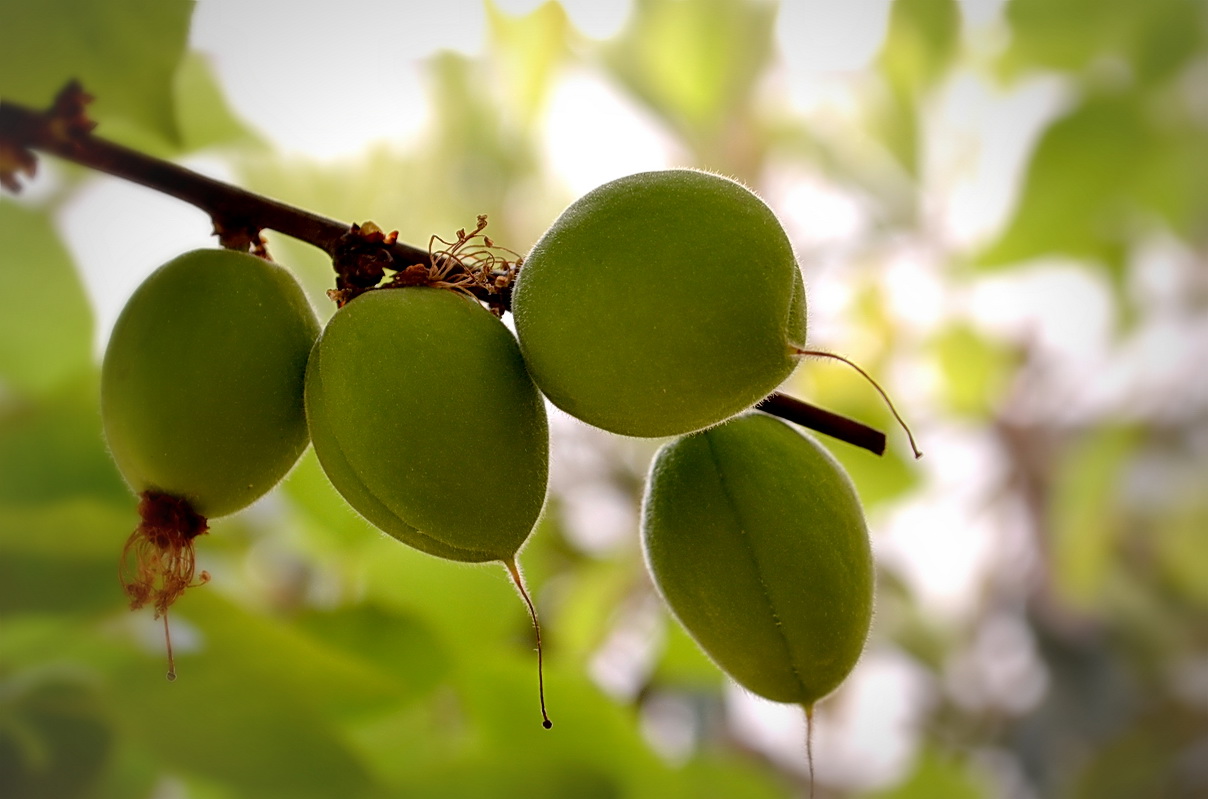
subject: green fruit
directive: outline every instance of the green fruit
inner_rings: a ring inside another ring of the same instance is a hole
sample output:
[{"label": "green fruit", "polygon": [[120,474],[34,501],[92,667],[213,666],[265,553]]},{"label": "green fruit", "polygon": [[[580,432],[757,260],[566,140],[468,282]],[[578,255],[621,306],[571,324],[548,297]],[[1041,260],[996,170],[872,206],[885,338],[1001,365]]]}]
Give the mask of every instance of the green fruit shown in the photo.
[{"label": "green fruit", "polygon": [[756,195],[732,180],[699,171],[673,170],[635,174],[598,187],[569,206],[534,246],[518,275],[512,302],[518,338],[533,379],[554,404],[583,421],[619,434],[650,437],[681,434],[711,426],[753,405],[775,389],[792,372],[805,337],[805,294],[791,244],[775,215]]},{"label": "green fruit", "polygon": [[858,496],[842,467],[816,441],[772,417],[755,412],[668,444],[659,452],[652,467],[643,509],[643,540],[647,564],[666,603],[707,654],[738,683],[754,693],[775,701],[801,704],[808,709],[839,685],[858,661],[870,626],[873,606],[874,574],[869,539]]},{"label": "green fruit", "polygon": [[307,358],[320,326],[297,281],[285,269],[255,256],[228,250],[201,250],[184,254],[158,269],[138,288],[121,313],[109,342],[102,368],[101,407],[106,439],[120,471],[136,493],[157,492],[186,501],[193,511],[205,517],[223,516],[245,507],[273,487],[294,464],[308,442],[302,397]]},{"label": "green fruit", "polygon": [[499,560],[510,564],[535,524],[544,502],[548,465],[548,435],[544,405],[525,368],[514,338],[499,319],[467,296],[439,288],[404,288],[368,292],[341,308],[329,322],[315,346],[307,371],[306,396],[308,420],[316,454],[333,485],[365,519],[404,543],[439,557],[468,562]]}]

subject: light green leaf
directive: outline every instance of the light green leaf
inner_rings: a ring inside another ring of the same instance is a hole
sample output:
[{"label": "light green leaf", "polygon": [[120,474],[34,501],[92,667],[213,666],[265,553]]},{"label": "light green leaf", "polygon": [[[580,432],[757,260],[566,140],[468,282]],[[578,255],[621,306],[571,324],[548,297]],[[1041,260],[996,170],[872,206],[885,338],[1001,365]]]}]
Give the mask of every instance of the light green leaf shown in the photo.
[{"label": "light green leaf", "polygon": [[90,795],[108,760],[113,744],[113,731],[99,710],[94,687],[59,676],[33,672],[0,678],[0,784],[6,797],[36,797],[40,799],[71,799]]},{"label": "light green leaf", "polygon": [[1206,38],[1204,4],[1185,0],[1032,0],[1013,0],[1006,7],[1005,13],[1012,35],[1010,48],[1003,54],[1002,65],[1009,74],[1036,67],[1074,72],[1090,71],[1110,59],[1122,59],[1142,82],[1152,84],[1172,76],[1201,50]]},{"label": "light green leaf", "polygon": [[43,507],[8,508],[0,506],[0,612],[96,613],[120,608],[128,602],[117,578],[117,566],[124,542],[138,521],[132,498],[126,511],[88,500],[74,501]]},{"label": "light green leaf", "polygon": [[887,37],[879,58],[880,65],[891,85],[900,93],[916,95],[932,85],[944,74],[958,50],[961,24],[959,8],[955,0],[895,0],[892,7]]},{"label": "light green leaf", "polygon": [[487,1],[486,6],[490,28],[491,45],[507,90],[509,108],[515,109],[517,117],[526,124],[533,122],[544,101],[559,62],[569,54],[567,42],[570,26],[564,9],[557,2],[545,2],[526,15],[511,16],[501,11],[495,2]]},{"label": "light green leaf", "polygon": [[0,52],[0,96],[38,108],[48,107],[56,94],[69,80],[76,79],[97,99],[92,113],[95,119],[119,118],[169,143],[178,144],[178,132],[173,109],[172,86],[177,67],[184,53],[193,5],[192,0],[107,0],[101,3],[90,0],[17,0],[0,6],[0,27],[4,40]]},{"label": "light green leaf", "polygon": [[1057,252],[1112,261],[1117,256],[1130,230],[1127,223],[1134,209],[1130,197],[1136,183],[1138,168],[1151,144],[1150,134],[1142,122],[1144,116],[1131,96],[1093,97],[1056,122],[1044,134],[1031,161],[1015,213],[999,239],[980,255],[979,262],[983,267],[998,266]]},{"label": "light green leaf", "polygon": [[99,389],[96,373],[88,373],[79,380],[67,384],[40,403],[19,399],[0,400],[0,506],[18,507],[56,503],[64,499],[85,496],[117,503],[130,502],[133,508],[133,496],[120,477],[104,444],[99,411]]},{"label": "light green leaf", "polygon": [[1126,427],[1105,427],[1092,433],[1063,455],[1056,467],[1048,513],[1052,570],[1059,591],[1069,602],[1082,607],[1093,607],[1100,598],[1112,571],[1121,530],[1125,522],[1118,499],[1125,469],[1139,443],[1139,431]]},{"label": "light green leaf", "polygon": [[1188,119],[1179,119],[1170,126],[1157,132],[1159,146],[1152,147],[1144,155],[1144,161],[1139,170],[1139,182],[1137,192],[1139,200],[1161,215],[1175,231],[1189,241],[1194,241],[1201,233],[1204,221],[1208,216],[1208,133],[1199,122]]},{"label": "light green leaf", "polygon": [[90,366],[93,329],[92,312],[72,259],[46,213],[6,201],[0,201],[0,283],[4,291],[0,299],[0,384],[24,393],[44,394]]},{"label": "light green leaf", "polygon": [[907,92],[890,91],[873,107],[870,120],[871,130],[890,155],[909,176],[917,177],[920,157],[920,121],[915,98]]},{"label": "light green leaf", "polygon": [[262,144],[260,140],[232,111],[214,75],[207,58],[202,53],[188,52],[176,73],[173,92],[176,117],[182,149],[186,151],[200,150],[208,147],[244,143]]},{"label": "light green leaf", "polygon": [[679,688],[719,691],[728,679],[717,665],[713,663],[700,647],[688,634],[677,620],[666,613],[664,646],[653,675],[653,680],[662,685],[669,685]]},{"label": "light green leaf", "polygon": [[695,3],[672,0],[637,0],[628,27],[607,54],[607,64],[617,77],[636,95],[691,139],[699,141],[716,137],[729,119],[752,97],[754,84],[765,68],[774,49],[772,37],[776,6],[768,2],[749,2],[742,0],[701,0]]},{"label": "light green leaf", "polygon": [[954,323],[941,330],[930,343],[942,374],[944,398],[950,410],[957,415],[977,419],[987,419],[993,412],[1006,387],[1015,360],[1008,347],[987,337],[967,323]]},{"label": "light green leaf", "polygon": [[1202,494],[1203,478],[1201,474],[1201,480],[1193,489],[1176,498],[1158,520],[1156,550],[1158,565],[1174,588],[1202,607],[1208,608],[1208,499]]},{"label": "light green leaf", "polygon": [[[368,661],[327,645],[286,622],[256,615],[223,598],[211,587],[192,590],[173,608],[172,619],[177,626],[177,681],[164,681],[162,652],[114,665],[110,678],[112,707],[126,734],[153,753],[163,768],[235,787],[239,795],[263,797],[355,797],[367,794],[373,781],[336,721],[346,712],[397,708],[407,689]],[[194,628],[195,648],[186,647],[180,625]]]},{"label": "light green leaf", "polygon": [[893,788],[863,795],[863,799],[987,799],[995,795],[991,781],[967,762],[942,753],[928,746],[920,754],[910,775],[902,782]]}]

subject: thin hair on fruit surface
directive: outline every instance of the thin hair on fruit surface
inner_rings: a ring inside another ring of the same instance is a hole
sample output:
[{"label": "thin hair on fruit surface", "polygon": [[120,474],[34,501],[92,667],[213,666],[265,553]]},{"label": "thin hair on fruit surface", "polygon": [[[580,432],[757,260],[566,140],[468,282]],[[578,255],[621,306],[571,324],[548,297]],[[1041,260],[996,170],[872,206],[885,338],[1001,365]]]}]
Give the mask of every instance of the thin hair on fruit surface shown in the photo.
[{"label": "thin hair on fruit surface", "polygon": [[119,578],[125,592],[130,599],[130,610],[137,610],[149,603],[154,607],[154,618],[163,618],[168,664],[167,680],[175,680],[176,675],[168,621],[169,608],[189,588],[205,584],[211,578],[207,571],[196,572],[194,539],[208,531],[207,519],[194,511],[188,500],[165,493],[150,490],[141,493],[138,509],[142,520],[125,543],[119,563]]}]

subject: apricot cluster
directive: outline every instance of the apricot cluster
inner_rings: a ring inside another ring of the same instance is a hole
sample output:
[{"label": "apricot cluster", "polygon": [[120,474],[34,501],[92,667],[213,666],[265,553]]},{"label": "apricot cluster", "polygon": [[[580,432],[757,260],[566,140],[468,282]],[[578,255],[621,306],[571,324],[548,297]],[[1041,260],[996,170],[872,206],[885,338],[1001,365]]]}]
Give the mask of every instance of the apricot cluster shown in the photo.
[{"label": "apricot cluster", "polygon": [[532,613],[540,653],[540,628],[516,561],[543,508],[549,464],[545,400],[588,423],[625,436],[674,437],[653,461],[644,504],[642,534],[649,572],[674,614],[719,666],[754,693],[809,708],[843,681],[860,655],[872,616],[873,567],[860,502],[842,468],[816,442],[770,416],[746,412],[791,374],[805,345],[805,292],[790,241],[770,208],[736,181],[695,170],[639,173],[601,186],[568,207],[535,245],[519,271],[486,275],[475,285],[503,287],[516,275],[512,298],[516,335],[447,273],[453,249],[427,267],[441,278],[367,290],[344,304],[321,331],[298,285],[284,270],[259,258],[227,251],[191,252],[162,267],[137,290],[115,328],[103,368],[102,407],[106,434],[118,468],[141,498],[142,523],[127,546],[125,581],[134,606],[152,601],[159,615],[195,580],[191,545],[210,517],[233,513],[261,496],[291,468],[309,439],[330,482],[362,517],[401,542],[435,556],[461,562],[502,561]]}]

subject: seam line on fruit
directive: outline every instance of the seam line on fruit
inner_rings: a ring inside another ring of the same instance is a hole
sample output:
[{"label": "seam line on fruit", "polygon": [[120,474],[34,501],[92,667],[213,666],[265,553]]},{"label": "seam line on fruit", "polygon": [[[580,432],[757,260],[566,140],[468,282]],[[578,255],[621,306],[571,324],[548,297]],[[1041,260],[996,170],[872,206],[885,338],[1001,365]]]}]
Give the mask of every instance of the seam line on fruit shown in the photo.
[{"label": "seam line on fruit", "polygon": [[776,611],[769,591],[763,577],[755,550],[750,541],[742,515],[727,484],[726,478],[710,437],[706,433],[704,436],[713,465],[727,503],[733,512],[738,523],[739,537],[750,556],[751,561],[754,565],[757,582],[768,607],[774,627],[784,646],[790,671],[804,694],[809,693],[797,668],[792,648],[788,638],[784,632],[782,623]]},{"label": "seam line on fruit", "polygon": [[[479,561],[496,561],[501,560],[498,556],[488,551],[458,546],[449,543],[436,536],[422,530],[417,527],[407,519],[385,503],[377,500],[379,505],[389,514],[398,520],[412,531],[417,537],[425,539],[443,548],[476,556],[480,554],[487,557],[478,558]],[[337,431],[333,428],[331,432],[331,440],[340,457],[368,492],[372,495],[369,485],[364,479],[361,471],[347,456]],[[319,384],[322,384],[322,364],[320,361],[318,375]],[[378,527],[367,519],[365,520],[372,526]]]}]

